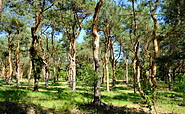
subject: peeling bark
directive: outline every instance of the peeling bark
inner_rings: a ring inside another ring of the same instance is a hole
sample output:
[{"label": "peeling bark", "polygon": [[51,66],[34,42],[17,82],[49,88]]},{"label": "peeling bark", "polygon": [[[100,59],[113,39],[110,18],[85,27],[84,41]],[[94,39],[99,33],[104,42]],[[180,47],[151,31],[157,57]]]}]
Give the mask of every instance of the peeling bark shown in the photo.
[{"label": "peeling bark", "polygon": [[97,78],[96,85],[94,87],[94,104],[102,105],[101,104],[101,88],[100,90],[101,82],[100,66],[100,64],[98,55],[99,51],[99,42],[100,38],[98,32],[98,17],[101,7],[103,4],[104,0],[99,0],[99,1],[96,6],[95,9],[94,15],[93,17],[92,32],[94,38],[93,51],[93,55],[95,66],[95,71],[98,77]]}]

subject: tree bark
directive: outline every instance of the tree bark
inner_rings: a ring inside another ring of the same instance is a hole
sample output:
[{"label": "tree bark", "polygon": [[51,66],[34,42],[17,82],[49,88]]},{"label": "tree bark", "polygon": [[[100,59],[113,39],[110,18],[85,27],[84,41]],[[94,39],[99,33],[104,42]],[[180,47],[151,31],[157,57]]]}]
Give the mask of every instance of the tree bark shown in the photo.
[{"label": "tree bark", "polygon": [[0,23],[1,21],[2,14],[3,8],[3,2],[4,1],[0,0]]},{"label": "tree bark", "polygon": [[30,58],[30,62],[28,63],[30,63],[28,75],[28,83],[30,83],[32,72],[32,62]]},{"label": "tree bark", "polygon": [[94,104],[102,105],[101,104],[101,88],[100,90],[101,82],[100,68],[99,55],[98,57],[99,49],[99,42],[100,38],[98,32],[98,17],[101,7],[103,4],[104,0],[99,0],[99,1],[96,6],[95,9],[94,15],[93,17],[92,32],[94,38],[93,51],[93,55],[95,66],[95,71],[98,77],[97,78],[96,85],[94,87]]},{"label": "tree bark", "polygon": [[21,86],[20,85],[21,74],[20,61],[19,55],[20,53],[20,32],[18,29],[18,37],[17,42],[16,55],[16,75],[17,83],[17,87]]},{"label": "tree bark", "polygon": [[11,41],[10,36],[9,34],[8,36],[8,51],[9,55],[8,56],[9,68],[9,72],[6,78],[6,83],[9,83],[11,80],[13,74],[13,70],[12,59],[12,42],[13,38]]},{"label": "tree bark", "polygon": [[135,11],[134,0],[132,0],[132,8],[134,19],[134,35],[136,39],[133,49],[134,49],[134,57],[133,62],[134,78],[134,93],[136,93],[136,84],[138,89],[138,90],[142,98],[146,99],[146,97],[141,87],[140,79],[141,71],[140,73],[140,68],[139,53],[139,46],[140,48],[139,35],[137,33],[137,24]]},{"label": "tree bark", "polygon": [[110,91],[109,86],[109,74],[108,61],[108,49],[106,49],[105,56],[105,69],[106,83],[106,89],[108,93]]},{"label": "tree bark", "polygon": [[170,92],[172,89],[171,85],[172,79],[172,70],[171,66],[169,66],[168,71],[168,88]]},{"label": "tree bark", "polygon": [[129,82],[128,75],[128,55],[126,58],[126,76],[125,77],[126,83],[128,86],[128,80]]},{"label": "tree bark", "polygon": [[151,16],[154,24],[153,37],[153,45],[154,55],[152,63],[151,75],[151,79],[153,86],[152,91],[153,89],[154,94],[154,97],[156,97],[156,90],[157,86],[156,73],[157,69],[156,60],[158,56],[158,51],[159,49],[157,35],[158,37],[158,31],[159,25],[156,15],[154,13],[156,12],[158,5],[159,0],[156,0],[155,3],[155,4],[154,8],[150,10]]},{"label": "tree bark", "polygon": [[110,37],[111,39],[110,32],[111,29],[108,24],[105,25],[106,27],[105,31],[104,31],[106,35],[105,36],[106,39],[105,44],[105,51],[104,60],[105,64],[104,62],[105,67],[105,71],[106,83],[106,89],[108,93],[110,91],[109,86],[109,67],[108,54],[110,47],[110,40],[111,42]]},{"label": "tree bark", "polygon": [[6,79],[7,73],[7,64],[5,59],[3,62],[2,75],[1,73],[2,79]]},{"label": "tree bark", "polygon": [[112,87],[115,87],[116,85],[116,66],[114,54],[114,50],[112,41],[110,41],[110,59],[112,70]]},{"label": "tree bark", "polygon": [[70,63],[69,68],[69,74],[70,86],[72,87],[72,91],[76,91],[76,38],[72,38],[70,41],[70,48],[69,59]]}]

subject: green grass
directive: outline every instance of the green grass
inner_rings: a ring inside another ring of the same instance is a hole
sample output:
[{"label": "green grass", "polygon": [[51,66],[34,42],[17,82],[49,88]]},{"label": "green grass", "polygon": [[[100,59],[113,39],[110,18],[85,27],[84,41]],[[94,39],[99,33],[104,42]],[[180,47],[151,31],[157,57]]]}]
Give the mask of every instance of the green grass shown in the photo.
[{"label": "green grass", "polygon": [[[44,86],[44,82],[40,82],[39,85],[40,85],[39,92],[36,92],[32,91],[32,86],[31,86],[26,82],[22,83],[21,87],[17,88],[15,83],[11,83],[11,85],[7,85],[2,81],[0,81],[0,101],[21,102],[21,103],[34,104],[39,108],[56,112],[57,113],[72,113],[71,110],[74,110],[78,112],[85,112],[78,107],[82,104],[86,104],[92,101],[93,99],[92,88],[89,87],[77,86],[77,90],[76,92],[72,92],[70,88],[68,88],[67,82],[59,82],[55,84],[51,82],[49,83],[50,87],[49,88],[45,88]],[[141,98],[139,94],[133,94],[133,88],[121,85],[117,85],[117,87],[113,88],[112,87],[110,92],[102,91],[102,101],[108,104],[115,106],[126,106],[130,108],[141,108],[146,105],[142,104],[143,100]],[[158,94],[157,101],[155,104],[156,108],[158,112],[169,113],[184,113],[185,111],[185,107],[179,106],[179,104],[183,102],[183,94],[178,92],[159,91]],[[104,86],[101,90],[105,90]]]}]

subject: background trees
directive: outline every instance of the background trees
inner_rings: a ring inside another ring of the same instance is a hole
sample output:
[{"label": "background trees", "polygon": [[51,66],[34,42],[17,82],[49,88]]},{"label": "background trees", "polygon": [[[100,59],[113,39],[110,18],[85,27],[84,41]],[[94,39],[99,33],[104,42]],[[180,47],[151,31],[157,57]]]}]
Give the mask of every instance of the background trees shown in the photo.
[{"label": "background trees", "polygon": [[[0,27],[1,31],[0,41],[2,45],[0,49],[2,53],[0,55],[1,66],[0,67],[2,79],[11,84],[16,78],[17,86],[21,86],[21,79],[25,79],[32,80],[34,77],[34,91],[38,91],[39,81],[45,81],[45,88],[49,87],[51,79],[55,84],[59,81],[64,80],[69,82],[69,86],[75,92],[78,85],[76,87],[76,81],[83,81],[92,75],[93,78],[89,78],[94,85],[94,103],[101,103],[101,87],[104,87],[104,82],[106,82],[106,91],[109,92],[112,88],[116,88],[116,84],[126,82],[127,86],[133,86],[135,95],[139,91],[140,95],[146,100],[154,98],[161,81],[167,84],[169,90],[174,90],[182,86],[177,84],[183,81],[185,71],[184,68],[184,43],[185,45],[184,36],[184,0],[163,1],[155,0],[130,0],[120,1],[110,0],[104,1],[80,0],[76,1],[72,0],[66,0],[62,1],[56,0],[16,0],[12,1],[4,0],[2,5],[2,1],[0,1],[0,7],[1,23]],[[95,74],[91,73],[88,69],[94,69]],[[77,39],[81,39],[81,42],[77,42]],[[112,87],[108,84],[112,81]],[[87,76],[84,75],[86,72]]]}]

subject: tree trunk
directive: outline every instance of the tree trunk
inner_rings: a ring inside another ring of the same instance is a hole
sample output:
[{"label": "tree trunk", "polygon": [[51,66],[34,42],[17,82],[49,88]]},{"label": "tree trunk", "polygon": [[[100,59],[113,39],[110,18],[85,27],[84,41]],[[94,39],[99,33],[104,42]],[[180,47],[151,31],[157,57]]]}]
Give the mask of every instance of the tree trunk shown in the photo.
[{"label": "tree trunk", "polygon": [[105,71],[106,81],[106,89],[108,93],[110,91],[109,86],[109,67],[108,54],[110,47],[111,40],[109,39],[111,39],[110,32],[111,29],[107,23],[105,33],[106,34],[105,39],[106,37],[105,48],[105,53],[104,57],[105,63],[104,62],[105,67]]},{"label": "tree trunk", "polygon": [[1,76],[2,74],[2,79],[6,79],[7,73],[7,69],[6,60],[3,61],[3,67],[2,72]]},{"label": "tree trunk", "polygon": [[153,86],[152,91],[153,89],[154,95],[154,99],[156,96],[156,90],[157,86],[156,73],[157,69],[156,60],[158,56],[158,49],[159,49],[157,37],[158,35],[158,31],[159,25],[156,15],[153,14],[156,12],[158,5],[159,0],[156,0],[155,3],[155,4],[154,8],[150,10],[151,15],[154,25],[153,35],[153,39],[154,57],[152,63],[151,75],[152,73],[151,78],[151,79]]},{"label": "tree trunk", "polygon": [[103,61],[102,65],[102,84],[105,84],[105,58],[101,60]]},{"label": "tree trunk", "polygon": [[115,87],[116,85],[116,66],[114,54],[114,50],[112,41],[110,41],[110,60],[112,68],[112,87]]},{"label": "tree trunk", "polygon": [[[44,65],[43,71],[44,69],[43,73],[45,81],[45,87],[48,88],[49,84],[48,86],[49,76],[49,63],[50,63],[49,59],[50,59],[48,54],[47,56],[47,53],[46,53],[44,48],[42,44],[42,36],[40,36],[40,45],[42,52],[42,56],[43,54],[42,58]],[[46,48],[47,52],[49,52],[48,42],[48,38],[46,34]]]},{"label": "tree trunk", "polygon": [[32,72],[32,62],[30,58],[30,63],[28,76],[28,83],[30,83]]},{"label": "tree trunk", "polygon": [[110,91],[109,86],[109,74],[108,61],[108,49],[106,49],[105,56],[105,69],[106,83],[106,89],[108,93]]},{"label": "tree trunk", "polygon": [[[12,60],[12,46],[11,42],[13,41],[10,40],[10,36],[8,36],[8,49],[9,57],[8,55],[9,68],[9,72],[6,78],[6,83],[9,83],[11,80],[13,73],[13,69],[12,62],[11,58]],[[12,38],[12,40],[13,40],[13,39]]]},{"label": "tree trunk", "polygon": [[92,31],[94,39],[93,50],[93,55],[95,66],[95,71],[98,77],[97,78],[96,85],[94,87],[94,104],[101,105],[101,88],[100,90],[101,82],[100,67],[99,56],[98,58],[99,48],[99,44],[100,36],[99,38],[97,23],[98,25],[98,17],[100,10],[100,9],[103,4],[104,0],[99,0],[99,1],[96,6],[93,18]]},{"label": "tree trunk", "polygon": [[137,91],[136,90],[136,81],[137,75],[136,64],[137,60],[134,58],[133,62],[132,60],[132,66],[134,75],[133,79],[134,77],[134,81],[132,82],[134,82],[133,87],[134,85],[134,93],[135,95]]},{"label": "tree trunk", "polygon": [[70,63],[69,68],[69,81],[71,88],[72,86],[72,91],[76,91],[76,57],[75,59],[76,55],[76,38],[74,38],[70,40],[70,48],[69,59]]},{"label": "tree trunk", "polygon": [[128,80],[129,82],[128,75],[128,57],[126,57],[126,77],[125,75],[126,82],[127,86],[128,84]]},{"label": "tree trunk", "polygon": [[172,70],[171,65],[168,70],[168,88],[170,92],[172,90],[171,86],[172,76],[171,77],[172,73]]},{"label": "tree trunk", "polygon": [[21,72],[20,63],[19,52],[20,54],[20,31],[18,31],[18,38],[17,42],[16,55],[16,75],[17,83],[17,87],[21,86],[20,85]]},{"label": "tree trunk", "polygon": [[0,0],[0,23],[1,21],[2,14],[3,8],[3,2],[4,1]]}]

